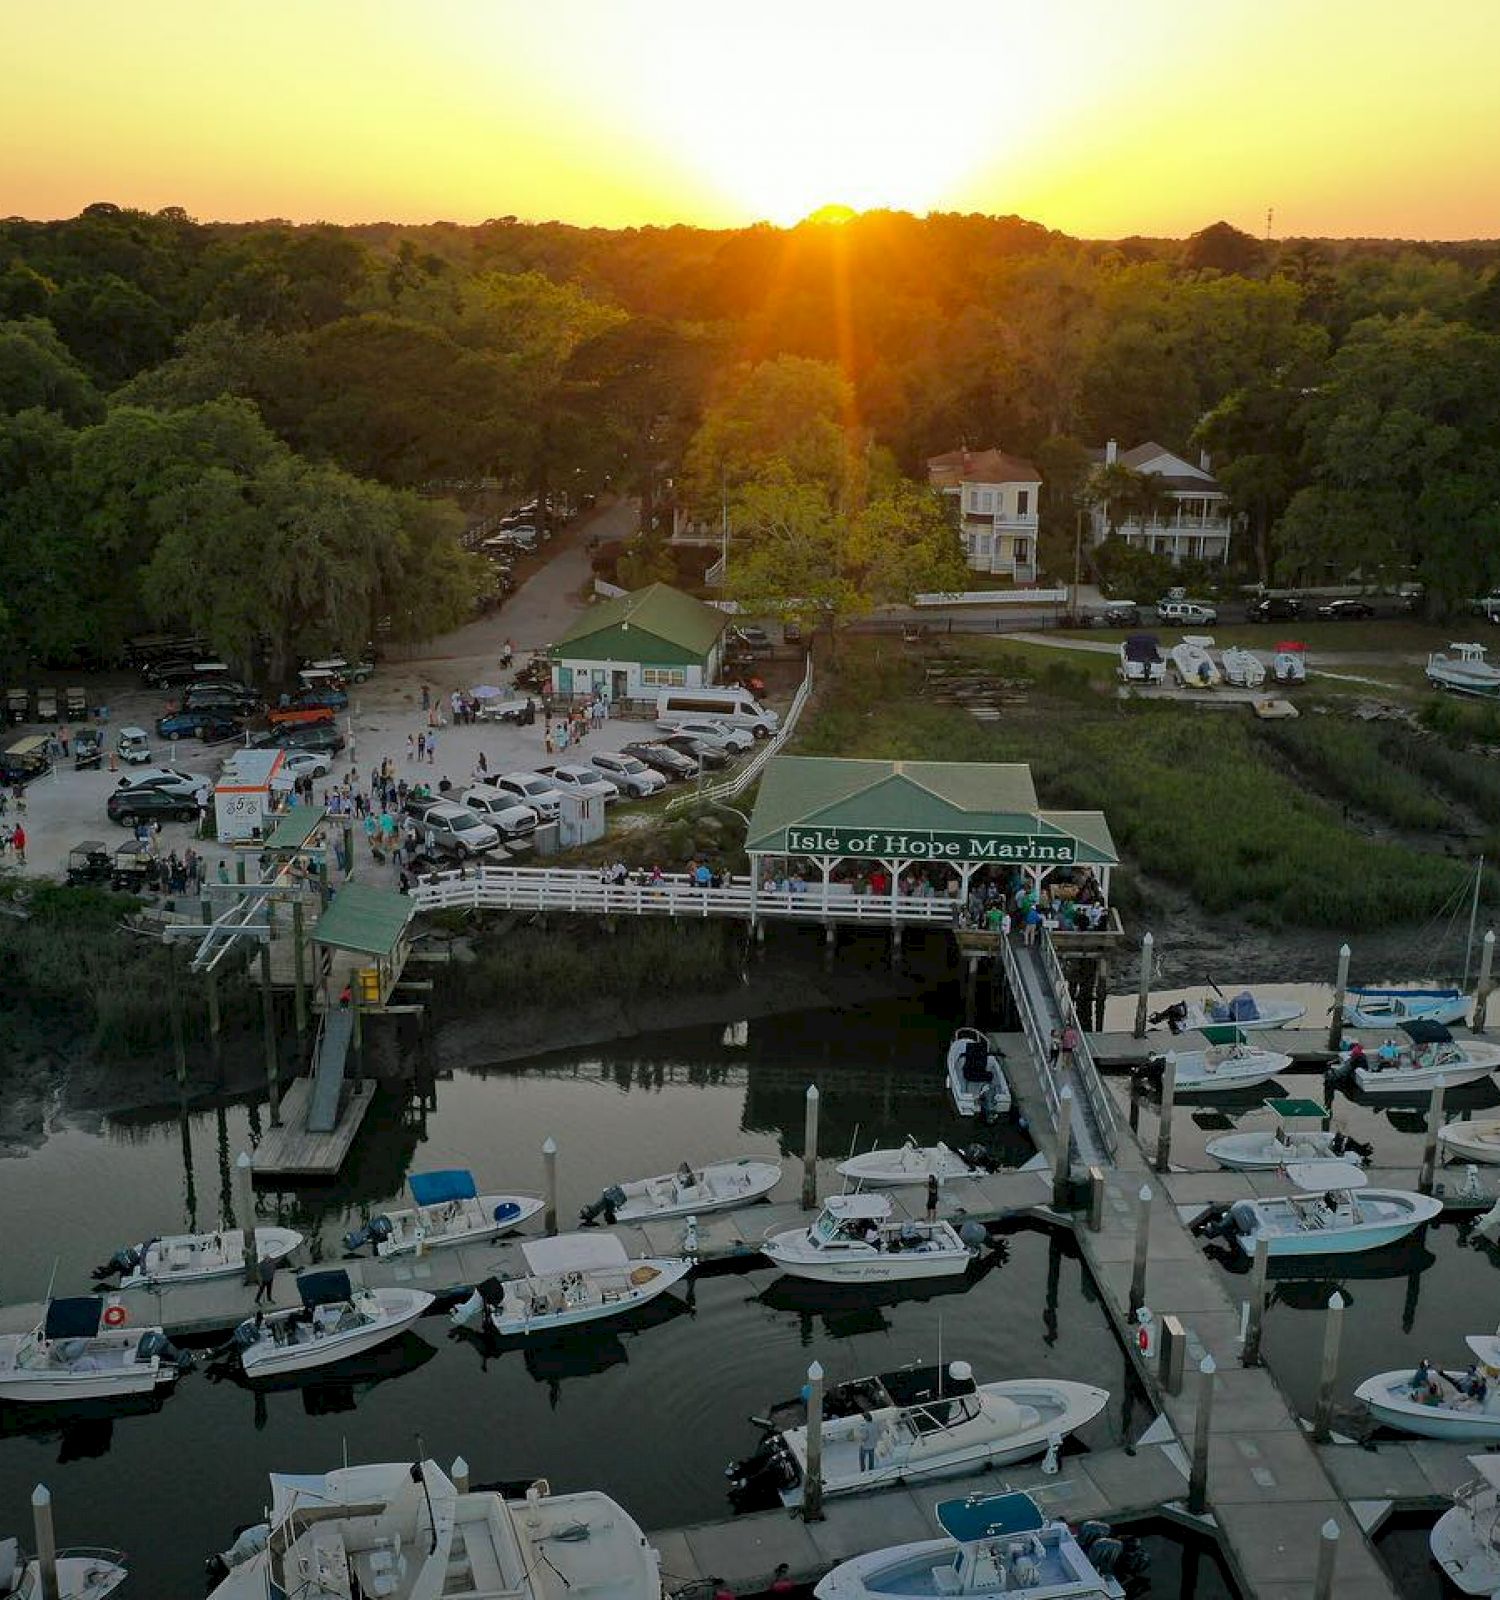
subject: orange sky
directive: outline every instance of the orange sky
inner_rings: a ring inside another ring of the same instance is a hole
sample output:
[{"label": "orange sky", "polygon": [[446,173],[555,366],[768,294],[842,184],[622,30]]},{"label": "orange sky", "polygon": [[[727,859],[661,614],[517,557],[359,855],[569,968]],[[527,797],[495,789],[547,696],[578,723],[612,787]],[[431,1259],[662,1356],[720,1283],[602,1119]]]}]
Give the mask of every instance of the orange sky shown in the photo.
[{"label": "orange sky", "polygon": [[477,220],[505,214],[603,224],[789,222],[824,203],[1018,213],[1079,235],[1184,234],[1220,216],[1259,234],[1273,205],[1276,235],[1500,236],[1499,2],[1434,0],[1420,7],[1379,0],[992,0],[935,7],[878,0],[763,0],[751,9],[709,0],[141,0],[68,0],[46,8],[7,0],[0,21],[7,90],[0,98],[0,214],[63,217],[98,199],[150,210],[173,203],[204,219]]}]

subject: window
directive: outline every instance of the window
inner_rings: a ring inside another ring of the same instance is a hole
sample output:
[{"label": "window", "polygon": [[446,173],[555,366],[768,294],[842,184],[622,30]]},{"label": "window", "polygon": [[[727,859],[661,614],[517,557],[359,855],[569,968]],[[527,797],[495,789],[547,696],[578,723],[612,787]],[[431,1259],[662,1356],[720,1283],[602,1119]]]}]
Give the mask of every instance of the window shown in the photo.
[{"label": "window", "polygon": [[1018,490],[1017,495],[1017,505],[1016,514],[1019,519],[1028,516],[1030,494],[1030,490]]},{"label": "window", "polygon": [[988,559],[991,555],[993,536],[989,531],[976,535],[975,542],[975,552],[980,558]]},{"label": "window", "polygon": [[981,512],[993,512],[995,505],[995,494],[993,490],[986,489],[979,493],[979,508]]},{"label": "window", "polygon": [[643,667],[640,674],[641,682],[644,687],[667,688],[686,686],[686,670],[682,668],[672,668],[668,669]]}]

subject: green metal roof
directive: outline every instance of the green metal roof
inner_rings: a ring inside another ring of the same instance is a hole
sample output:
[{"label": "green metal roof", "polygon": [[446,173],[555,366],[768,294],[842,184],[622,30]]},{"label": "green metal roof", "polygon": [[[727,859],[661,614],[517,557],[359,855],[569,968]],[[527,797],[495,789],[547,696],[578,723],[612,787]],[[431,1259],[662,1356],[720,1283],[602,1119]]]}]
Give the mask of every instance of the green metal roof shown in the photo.
[{"label": "green metal roof", "polygon": [[263,843],[266,850],[295,852],[306,848],[313,837],[324,825],[326,814],[320,806],[294,805],[282,813],[274,829]]},{"label": "green metal roof", "polygon": [[[1039,807],[1029,768],[1025,764],[971,763],[777,756],[769,761],[761,780],[747,838],[748,852],[786,853],[788,829],[823,828],[845,835],[862,830],[900,830],[911,835],[935,835],[947,840],[970,836],[982,839],[1022,837],[1071,842],[1074,860],[1081,864],[1114,865],[1119,860],[1105,818],[1099,812],[1043,811]],[[902,855],[907,852],[881,844],[876,850],[853,853]],[[984,859],[950,851],[949,859]],[[993,859],[1025,859],[1002,855]]]},{"label": "green metal roof", "polygon": [[554,644],[550,652],[553,658],[583,653],[565,648],[612,630],[635,630],[703,657],[710,651],[729,622],[725,613],[667,585],[660,583],[595,604],[581,614]]},{"label": "green metal roof", "polygon": [[390,957],[414,911],[410,898],[396,892],[351,881],[343,885],[315,924],[312,934],[312,943],[375,956]]}]

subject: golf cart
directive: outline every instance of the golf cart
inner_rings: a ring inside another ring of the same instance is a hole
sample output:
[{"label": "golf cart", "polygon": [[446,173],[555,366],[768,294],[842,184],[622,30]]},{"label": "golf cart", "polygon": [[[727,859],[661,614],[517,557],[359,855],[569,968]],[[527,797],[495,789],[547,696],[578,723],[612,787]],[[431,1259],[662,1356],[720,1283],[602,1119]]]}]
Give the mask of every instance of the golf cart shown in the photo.
[{"label": "golf cart", "polygon": [[103,747],[102,737],[99,730],[89,726],[76,729],[73,739],[73,749],[75,770],[98,769],[101,763]]},{"label": "golf cart", "polygon": [[114,853],[111,886],[117,890],[141,892],[158,887],[160,879],[160,864],[147,847],[136,838],[131,838],[118,846]]},{"label": "golf cart", "polygon": [[51,688],[39,688],[36,693],[37,717],[38,722],[55,722],[59,721],[57,706],[57,691]]},{"label": "golf cart", "polygon": [[69,720],[75,720],[85,717],[88,709],[86,688],[80,686],[72,686],[65,690],[66,709]]},{"label": "golf cart", "polygon": [[66,878],[68,886],[99,885],[111,884],[114,873],[114,863],[110,852],[102,841],[91,840],[82,842],[71,849],[68,856]]},{"label": "golf cart", "polygon": [[126,763],[139,765],[148,763],[152,758],[149,742],[149,737],[145,730],[134,726],[120,728],[116,742],[116,750],[120,759]]},{"label": "golf cart", "polygon": [[29,721],[30,693],[26,688],[14,688],[6,691],[6,721],[13,724],[20,724]]}]

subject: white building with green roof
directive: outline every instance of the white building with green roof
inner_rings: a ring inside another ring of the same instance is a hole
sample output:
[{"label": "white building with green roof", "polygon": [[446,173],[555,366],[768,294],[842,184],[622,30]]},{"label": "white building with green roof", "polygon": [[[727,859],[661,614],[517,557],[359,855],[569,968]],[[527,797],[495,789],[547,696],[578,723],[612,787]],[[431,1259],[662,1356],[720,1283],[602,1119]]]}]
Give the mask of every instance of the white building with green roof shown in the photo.
[{"label": "white building with green roof", "polygon": [[550,648],[553,694],[563,699],[600,694],[611,701],[654,698],[662,689],[678,687],[699,688],[716,681],[728,618],[724,612],[670,586],[658,583],[593,605]]}]

